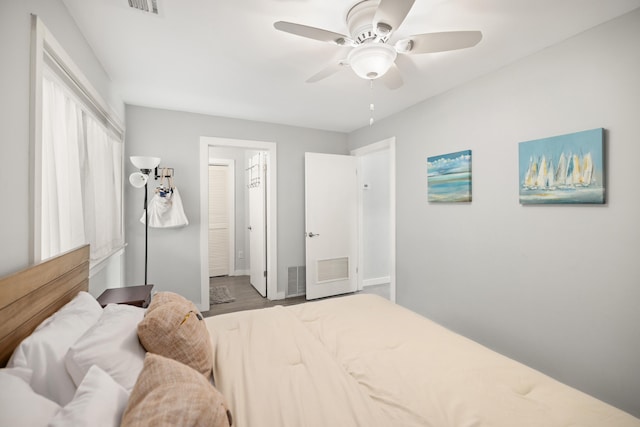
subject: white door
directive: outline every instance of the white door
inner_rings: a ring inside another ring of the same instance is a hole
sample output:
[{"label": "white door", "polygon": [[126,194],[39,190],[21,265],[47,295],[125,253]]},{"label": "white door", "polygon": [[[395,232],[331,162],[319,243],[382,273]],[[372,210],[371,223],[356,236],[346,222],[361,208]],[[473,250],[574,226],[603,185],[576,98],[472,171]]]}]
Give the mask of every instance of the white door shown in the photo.
[{"label": "white door", "polygon": [[351,156],[313,153],[305,153],[305,213],[306,267],[306,298],[309,300],[356,291],[357,283],[356,277],[357,259],[357,195],[356,158]]},{"label": "white door", "polygon": [[229,275],[229,241],[230,237],[229,228],[228,185],[229,175],[227,166],[209,165],[209,234],[208,238],[209,250],[209,276],[212,277],[225,275]]},{"label": "white door", "polygon": [[249,225],[250,241],[249,245],[250,275],[250,282],[255,289],[264,297],[266,297],[266,211],[265,207],[266,193],[266,166],[265,157],[266,153],[260,153],[251,157],[247,171],[247,184],[249,188]]}]

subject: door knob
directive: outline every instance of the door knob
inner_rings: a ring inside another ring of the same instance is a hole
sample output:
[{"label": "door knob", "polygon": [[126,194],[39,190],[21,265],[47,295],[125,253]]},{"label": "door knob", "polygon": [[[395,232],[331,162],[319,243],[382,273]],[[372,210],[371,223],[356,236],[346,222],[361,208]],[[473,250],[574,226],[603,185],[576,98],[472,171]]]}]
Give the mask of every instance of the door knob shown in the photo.
[{"label": "door knob", "polygon": [[252,230],[252,227],[250,226],[247,227],[248,230]]},{"label": "door knob", "polygon": [[312,238],[313,237],[319,236],[319,234],[314,234],[313,232],[309,232],[308,235],[308,237]]}]

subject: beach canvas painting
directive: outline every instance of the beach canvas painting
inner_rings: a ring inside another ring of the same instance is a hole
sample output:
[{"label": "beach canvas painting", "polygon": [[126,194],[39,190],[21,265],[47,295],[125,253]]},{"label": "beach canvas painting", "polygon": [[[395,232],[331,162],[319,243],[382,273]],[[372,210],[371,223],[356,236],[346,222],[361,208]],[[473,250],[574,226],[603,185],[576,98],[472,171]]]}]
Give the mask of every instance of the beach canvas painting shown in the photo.
[{"label": "beach canvas painting", "polygon": [[472,183],[471,168],[472,154],[471,150],[457,152],[427,158],[427,178],[428,202],[471,202],[472,198]]},{"label": "beach canvas painting", "polygon": [[590,130],[519,143],[519,185],[520,203],[525,204],[603,204],[605,190],[603,181],[604,175],[603,147],[604,135],[604,129],[599,128]]}]

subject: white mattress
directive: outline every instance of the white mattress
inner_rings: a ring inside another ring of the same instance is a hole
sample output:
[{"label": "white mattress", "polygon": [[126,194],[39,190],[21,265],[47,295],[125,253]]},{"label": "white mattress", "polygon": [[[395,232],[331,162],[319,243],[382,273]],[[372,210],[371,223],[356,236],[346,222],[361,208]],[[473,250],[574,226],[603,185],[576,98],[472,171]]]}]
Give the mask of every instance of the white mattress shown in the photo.
[{"label": "white mattress", "polygon": [[640,420],[626,413],[452,332],[423,317],[374,295],[356,295],[285,307],[278,307],[220,315],[206,319],[214,351],[214,374],[216,385],[229,402],[236,427],[364,426],[513,427],[533,426],[548,427],[560,426],[611,427],[640,426]]}]

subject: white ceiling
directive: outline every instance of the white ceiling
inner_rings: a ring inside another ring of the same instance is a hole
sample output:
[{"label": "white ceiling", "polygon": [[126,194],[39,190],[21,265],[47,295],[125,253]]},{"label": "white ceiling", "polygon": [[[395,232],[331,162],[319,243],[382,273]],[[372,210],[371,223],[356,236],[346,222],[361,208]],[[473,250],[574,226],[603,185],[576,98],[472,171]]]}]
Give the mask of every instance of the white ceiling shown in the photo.
[{"label": "white ceiling", "polygon": [[382,119],[425,99],[490,72],[638,7],[640,0],[417,0],[406,19],[393,35],[391,42],[410,35],[438,31],[481,30],[484,38],[476,47],[449,52],[398,57],[397,62],[404,80],[402,88],[392,91],[375,81],[372,90],[368,81],[360,79],[349,68],[316,83],[305,83],[306,79],[334,61],[344,58],[348,49],[274,30],[273,23],[280,20],[289,21],[347,34],[346,13],[357,0],[158,0],[160,16],[129,9],[128,0],[62,0],[66,6],[109,75],[119,89],[125,102],[129,104],[329,130],[347,132],[369,125],[370,101],[375,103],[375,119]]}]

